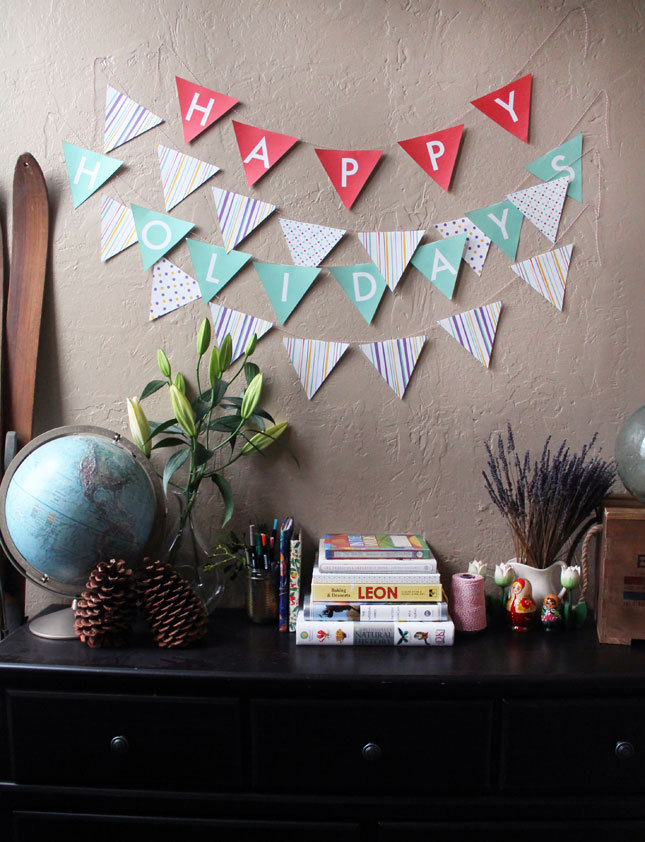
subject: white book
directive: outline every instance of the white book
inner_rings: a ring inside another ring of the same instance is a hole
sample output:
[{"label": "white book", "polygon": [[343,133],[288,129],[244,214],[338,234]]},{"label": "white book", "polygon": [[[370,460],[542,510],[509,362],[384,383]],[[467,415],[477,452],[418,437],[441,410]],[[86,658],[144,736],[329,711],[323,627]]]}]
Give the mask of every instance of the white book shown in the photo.
[{"label": "white book", "polygon": [[320,572],[329,573],[437,573],[437,559],[385,558],[381,557],[377,558],[373,557],[340,559],[326,559],[324,551],[324,542],[321,538],[319,545],[317,568]]},{"label": "white book", "polygon": [[301,612],[298,617],[296,625],[296,645],[339,646],[355,646],[374,645],[407,647],[412,646],[430,647],[451,646],[454,642],[454,625],[451,619],[434,622],[370,622],[356,621],[324,622],[305,619]]},{"label": "white book", "polygon": [[372,572],[342,573],[328,573],[320,570],[318,565],[314,565],[312,576],[312,583],[321,584],[353,584],[357,585],[392,584],[441,584],[440,573],[376,573]]}]

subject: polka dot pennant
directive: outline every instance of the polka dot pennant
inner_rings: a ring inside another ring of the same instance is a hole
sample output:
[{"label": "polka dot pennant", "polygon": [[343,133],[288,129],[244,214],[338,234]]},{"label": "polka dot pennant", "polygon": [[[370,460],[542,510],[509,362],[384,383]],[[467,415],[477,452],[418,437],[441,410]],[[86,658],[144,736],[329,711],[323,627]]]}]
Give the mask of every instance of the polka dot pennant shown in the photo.
[{"label": "polka dot pennant", "polygon": [[287,245],[295,265],[300,266],[318,266],[346,233],[345,229],[340,229],[280,218],[280,222]]},{"label": "polka dot pennant", "polygon": [[555,243],[558,229],[570,178],[566,176],[546,183],[536,185],[528,189],[508,194],[507,199],[514,204],[529,221],[539,229],[551,242]]},{"label": "polka dot pennant", "polygon": [[436,224],[433,226],[445,239],[460,234],[466,234],[466,242],[462,258],[473,270],[477,275],[481,276],[488,251],[492,240],[487,236],[467,217]]},{"label": "polka dot pennant", "polygon": [[194,301],[201,298],[199,286],[196,280],[165,258],[162,259],[153,265],[153,280],[149,320],[151,321]]}]

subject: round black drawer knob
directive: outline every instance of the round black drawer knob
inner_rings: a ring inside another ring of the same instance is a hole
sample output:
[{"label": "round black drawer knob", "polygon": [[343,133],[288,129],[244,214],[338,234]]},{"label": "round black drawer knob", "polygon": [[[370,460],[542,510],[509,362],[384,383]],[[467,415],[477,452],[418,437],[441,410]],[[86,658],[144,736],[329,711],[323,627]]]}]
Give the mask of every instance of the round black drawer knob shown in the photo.
[{"label": "round black drawer knob", "polygon": [[127,738],[121,735],[113,737],[110,743],[110,747],[111,751],[117,754],[126,754],[129,750],[129,744]]},{"label": "round black drawer knob", "polygon": [[615,755],[620,759],[631,759],[635,754],[635,748],[633,744],[627,741],[620,741],[616,743],[615,750]]},{"label": "round black drawer knob", "polygon": [[369,741],[362,749],[362,756],[364,760],[370,763],[374,763],[380,761],[383,753],[382,750],[378,744]]}]

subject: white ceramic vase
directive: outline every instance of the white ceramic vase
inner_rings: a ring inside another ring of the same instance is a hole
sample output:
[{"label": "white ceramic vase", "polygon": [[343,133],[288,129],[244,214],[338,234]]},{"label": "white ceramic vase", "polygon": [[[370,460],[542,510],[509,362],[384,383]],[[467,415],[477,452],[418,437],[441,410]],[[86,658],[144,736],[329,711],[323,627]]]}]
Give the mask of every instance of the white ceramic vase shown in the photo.
[{"label": "white ceramic vase", "polygon": [[515,572],[515,578],[524,578],[530,581],[532,589],[532,597],[539,611],[546,596],[551,593],[556,593],[561,600],[567,590],[561,586],[561,570],[565,566],[563,561],[556,561],[546,569],[539,569],[524,563],[518,562],[516,558],[511,558],[509,562]]}]

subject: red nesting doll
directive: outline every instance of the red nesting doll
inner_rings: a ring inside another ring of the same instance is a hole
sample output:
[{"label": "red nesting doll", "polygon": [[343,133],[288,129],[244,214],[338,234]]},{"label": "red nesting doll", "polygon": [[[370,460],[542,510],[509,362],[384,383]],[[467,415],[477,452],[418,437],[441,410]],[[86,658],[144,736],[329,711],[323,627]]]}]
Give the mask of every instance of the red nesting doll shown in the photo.
[{"label": "red nesting doll", "polygon": [[528,630],[533,622],[536,615],[536,605],[532,597],[532,589],[530,581],[524,578],[517,578],[512,582],[510,595],[506,606],[511,626],[514,631],[523,632]]}]

